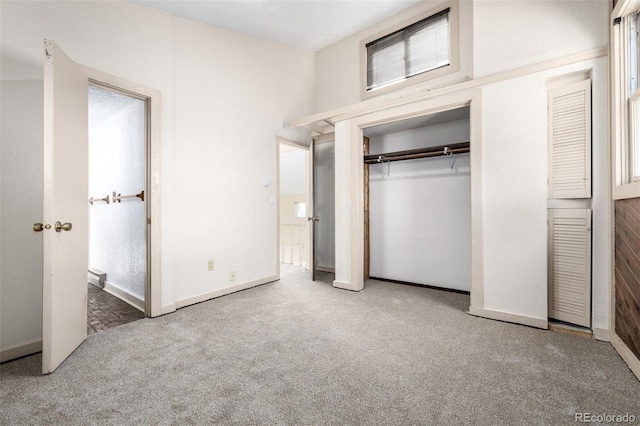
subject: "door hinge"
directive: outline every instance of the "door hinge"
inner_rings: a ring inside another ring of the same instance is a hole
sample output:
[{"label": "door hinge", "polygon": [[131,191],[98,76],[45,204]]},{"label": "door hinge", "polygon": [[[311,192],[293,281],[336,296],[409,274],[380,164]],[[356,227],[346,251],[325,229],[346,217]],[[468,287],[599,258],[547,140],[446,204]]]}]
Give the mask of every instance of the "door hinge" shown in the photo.
[{"label": "door hinge", "polygon": [[151,223],[151,218],[147,218],[146,222],[149,226]]}]

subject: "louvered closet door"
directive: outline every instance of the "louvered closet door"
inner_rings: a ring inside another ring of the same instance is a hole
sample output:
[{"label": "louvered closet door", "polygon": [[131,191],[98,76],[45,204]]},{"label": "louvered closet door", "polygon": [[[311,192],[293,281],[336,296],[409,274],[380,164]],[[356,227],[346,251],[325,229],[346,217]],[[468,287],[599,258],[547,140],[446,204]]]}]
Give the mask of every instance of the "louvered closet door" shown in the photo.
[{"label": "louvered closet door", "polygon": [[549,317],[555,319],[590,328],[591,303],[591,209],[549,209]]},{"label": "louvered closet door", "polygon": [[586,80],[549,91],[549,198],[591,198],[591,80]]}]

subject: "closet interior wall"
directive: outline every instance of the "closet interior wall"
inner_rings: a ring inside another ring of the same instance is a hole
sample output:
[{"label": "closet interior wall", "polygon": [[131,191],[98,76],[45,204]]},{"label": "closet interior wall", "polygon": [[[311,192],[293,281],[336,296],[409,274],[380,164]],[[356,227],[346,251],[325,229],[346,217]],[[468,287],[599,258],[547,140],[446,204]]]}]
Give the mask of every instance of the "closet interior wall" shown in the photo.
[{"label": "closet interior wall", "polygon": [[[454,156],[444,155],[426,158],[369,164],[370,277],[386,279],[470,292],[471,268],[471,228],[470,153],[461,153]],[[397,123],[365,129],[363,134],[370,139],[369,155],[381,155],[385,153],[451,144],[468,142],[470,127],[467,108],[455,111],[409,120],[405,124]]]}]

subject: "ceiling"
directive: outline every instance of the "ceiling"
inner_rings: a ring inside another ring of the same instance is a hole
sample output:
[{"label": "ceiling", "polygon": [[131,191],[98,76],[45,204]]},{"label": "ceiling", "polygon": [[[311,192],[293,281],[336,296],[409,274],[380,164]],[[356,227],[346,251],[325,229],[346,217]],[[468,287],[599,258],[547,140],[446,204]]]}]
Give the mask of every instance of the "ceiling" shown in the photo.
[{"label": "ceiling", "polygon": [[464,107],[455,109],[417,117],[405,120],[398,121],[362,129],[364,135],[371,138],[383,135],[394,133],[401,131],[414,129],[458,120],[469,119],[470,115],[470,107]]},{"label": "ceiling", "polygon": [[206,23],[211,25],[302,48],[316,51],[358,32],[395,14],[421,1],[422,0],[210,0],[206,1],[180,0],[126,0],[124,1],[167,11],[176,16]]}]

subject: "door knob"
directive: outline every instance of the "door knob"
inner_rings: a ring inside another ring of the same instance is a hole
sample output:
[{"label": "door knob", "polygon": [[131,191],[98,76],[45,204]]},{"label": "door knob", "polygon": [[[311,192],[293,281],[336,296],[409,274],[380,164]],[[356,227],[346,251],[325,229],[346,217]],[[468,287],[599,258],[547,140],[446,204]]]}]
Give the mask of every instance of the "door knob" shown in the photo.
[{"label": "door knob", "polygon": [[55,224],[55,228],[56,232],[61,232],[61,230],[68,231],[70,231],[72,228],[72,224],[70,223],[66,223],[62,224],[61,222],[57,221]]},{"label": "door knob", "polygon": [[33,230],[36,232],[40,232],[44,230],[42,229],[50,229],[51,227],[52,226],[48,224],[44,225],[41,223],[34,223],[33,228]]}]

